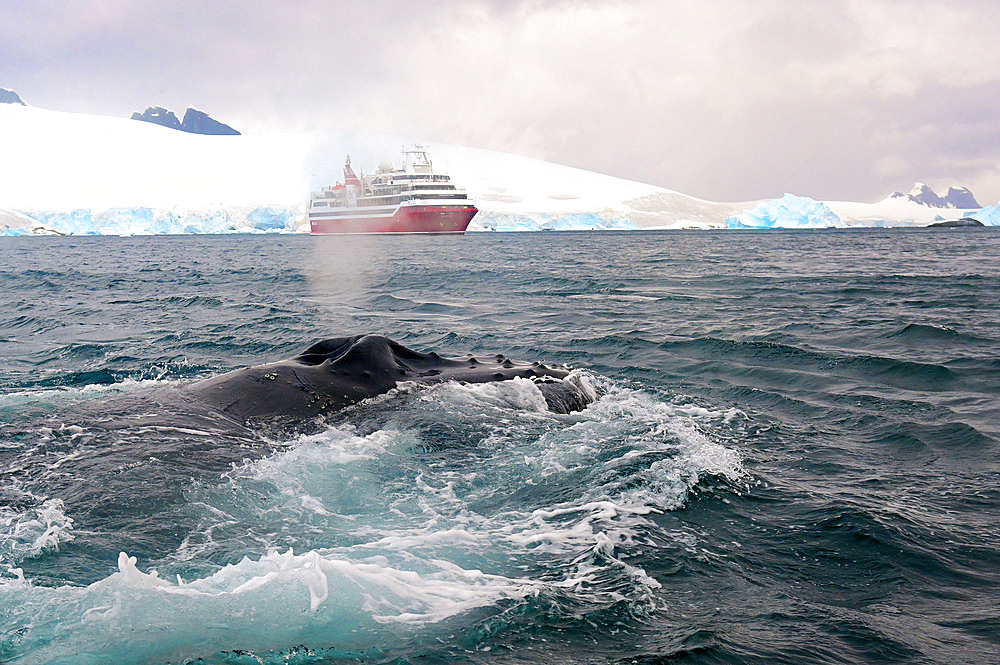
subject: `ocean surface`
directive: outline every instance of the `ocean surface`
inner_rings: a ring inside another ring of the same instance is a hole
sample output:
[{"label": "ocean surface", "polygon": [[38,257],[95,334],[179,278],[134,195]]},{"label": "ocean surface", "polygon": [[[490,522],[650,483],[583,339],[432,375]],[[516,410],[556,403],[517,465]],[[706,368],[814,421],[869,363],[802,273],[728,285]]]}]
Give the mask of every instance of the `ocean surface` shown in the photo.
[{"label": "ocean surface", "polygon": [[[185,663],[239,664],[404,663],[1000,663],[1000,232],[965,230],[534,233],[423,237],[235,236],[0,238],[0,662],[24,664]],[[549,413],[532,383],[407,386],[300,428],[233,432],[176,414],[150,413],[144,427],[116,420],[112,405],[233,369],[293,356],[320,339],[363,333],[384,334],[414,349],[452,356],[499,353],[576,367],[603,395],[583,412]]]}]

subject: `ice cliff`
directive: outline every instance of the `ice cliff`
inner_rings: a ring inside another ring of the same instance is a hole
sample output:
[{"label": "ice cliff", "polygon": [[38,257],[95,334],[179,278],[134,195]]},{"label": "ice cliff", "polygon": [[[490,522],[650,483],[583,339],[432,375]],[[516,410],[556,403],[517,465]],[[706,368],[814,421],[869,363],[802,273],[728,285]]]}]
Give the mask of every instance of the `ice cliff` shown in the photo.
[{"label": "ice cliff", "polygon": [[506,214],[489,211],[478,213],[468,230],[475,231],[516,232],[529,231],[634,230],[640,229],[635,223],[622,215],[610,214],[604,215],[597,213],[572,213],[561,215],[537,214],[525,215],[509,213]]},{"label": "ice cliff", "polygon": [[0,215],[0,235],[20,235],[50,233],[65,235],[122,235],[257,233],[284,233],[297,232],[305,214],[304,207],[258,206],[254,207],[212,208],[200,210],[167,210],[144,207],[114,208],[97,211],[78,209],[70,211],[25,211],[18,220],[7,221]]}]

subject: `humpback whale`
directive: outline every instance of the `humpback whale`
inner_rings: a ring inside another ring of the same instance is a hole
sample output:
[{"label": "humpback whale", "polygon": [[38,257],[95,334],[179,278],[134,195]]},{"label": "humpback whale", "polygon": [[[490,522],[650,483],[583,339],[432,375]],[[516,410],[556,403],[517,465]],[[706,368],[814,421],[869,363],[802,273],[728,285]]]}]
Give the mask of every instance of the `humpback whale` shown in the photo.
[{"label": "humpback whale", "polygon": [[[86,400],[73,408],[18,427],[9,436],[34,443],[17,450],[0,450],[0,466],[7,468],[26,499],[0,494],[0,505],[22,510],[38,497],[55,497],[74,522],[75,539],[66,545],[81,562],[81,571],[92,565],[112,570],[116,562],[106,555],[127,547],[131,553],[149,558],[163,555],[129,536],[155,528],[162,539],[180,541],[197,527],[197,511],[192,512],[184,495],[196,486],[205,487],[219,482],[220,473],[249,459],[263,457],[286,446],[290,436],[318,431],[347,407],[390,391],[401,383],[434,384],[449,381],[479,383],[518,379],[532,380],[544,396],[550,411],[567,413],[585,408],[597,395],[585,382],[576,380],[567,368],[511,360],[502,355],[456,359],[415,351],[381,335],[360,335],[322,340],[293,358],[241,369],[182,385],[145,387],[107,398]],[[45,577],[42,561],[30,574]]]}]

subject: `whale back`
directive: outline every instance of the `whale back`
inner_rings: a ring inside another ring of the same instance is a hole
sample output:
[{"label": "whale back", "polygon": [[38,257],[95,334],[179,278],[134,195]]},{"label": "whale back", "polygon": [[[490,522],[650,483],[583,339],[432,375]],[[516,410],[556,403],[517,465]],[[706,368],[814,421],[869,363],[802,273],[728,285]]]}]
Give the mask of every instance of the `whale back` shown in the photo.
[{"label": "whale back", "polygon": [[547,366],[539,362],[517,362],[500,355],[483,358],[449,359],[432,352],[421,353],[379,334],[323,339],[291,359],[238,370],[191,384],[184,391],[203,400],[228,415],[241,420],[265,418],[300,419],[322,415],[389,391],[401,382],[407,381],[428,384],[450,381],[478,383],[508,380],[518,377],[534,380],[544,396],[551,410],[564,413],[584,408],[593,398],[589,391],[564,381],[569,373],[568,369]]}]

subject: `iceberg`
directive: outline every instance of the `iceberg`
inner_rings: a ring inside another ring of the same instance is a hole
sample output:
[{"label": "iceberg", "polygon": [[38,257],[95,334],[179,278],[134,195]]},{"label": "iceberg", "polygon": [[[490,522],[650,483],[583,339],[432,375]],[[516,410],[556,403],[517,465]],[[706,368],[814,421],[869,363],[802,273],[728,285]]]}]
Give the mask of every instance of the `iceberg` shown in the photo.
[{"label": "iceberg", "polygon": [[726,221],[727,228],[761,229],[776,228],[793,229],[826,228],[832,227],[841,228],[847,227],[838,216],[826,205],[811,198],[786,193],[781,199],[766,200],[759,203],[752,209],[730,217]]},{"label": "iceberg", "polygon": [[996,205],[983,207],[980,211],[967,214],[966,217],[978,220],[987,226],[1000,226],[1000,202]]}]

